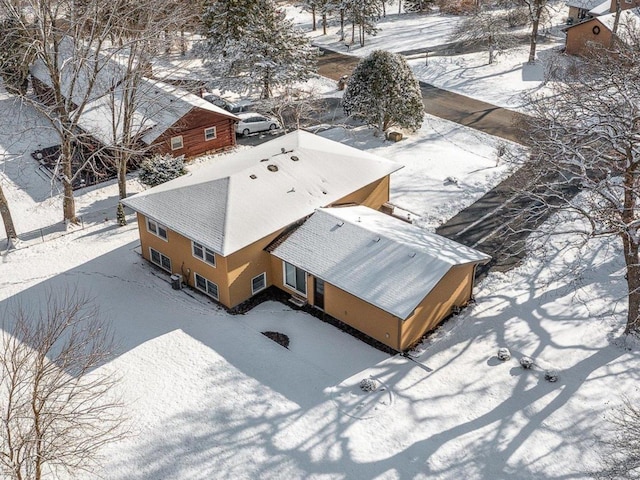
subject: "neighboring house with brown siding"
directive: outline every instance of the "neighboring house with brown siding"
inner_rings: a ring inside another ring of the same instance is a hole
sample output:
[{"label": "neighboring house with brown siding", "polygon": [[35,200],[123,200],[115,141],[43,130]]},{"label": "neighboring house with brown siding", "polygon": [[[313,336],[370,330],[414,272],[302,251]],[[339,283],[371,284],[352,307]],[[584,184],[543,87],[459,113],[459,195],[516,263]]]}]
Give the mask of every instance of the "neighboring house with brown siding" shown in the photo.
[{"label": "neighboring house with brown siding", "polygon": [[124,204],[137,212],[142,256],[169,273],[182,275],[185,283],[201,291],[228,308],[235,307],[266,288],[273,285],[396,350],[405,349],[472,297],[474,267],[489,260],[488,256],[377,211],[389,200],[390,174],[403,167],[375,155],[302,131],[296,131],[253,148],[237,152],[187,175],[123,200]]},{"label": "neighboring house with brown siding", "polygon": [[[566,53],[574,55],[585,55],[588,51],[591,44],[597,44],[607,47],[611,46],[614,37],[613,33],[616,15],[615,10],[615,0],[606,0],[590,10],[582,22],[568,26],[564,29],[566,36],[565,49]],[[637,25],[640,18],[640,8],[634,8],[640,6],[640,0],[620,0],[621,11],[617,36],[623,42],[628,28],[633,28],[633,21]]]},{"label": "neighboring house with brown siding", "polygon": [[[238,117],[190,92],[157,80],[143,78],[136,84],[134,121],[130,133],[143,144],[145,150],[160,153],[169,153],[175,156],[183,155],[188,158],[234,146],[236,142],[235,127]],[[121,140],[126,109],[124,103],[132,99],[123,94],[123,89],[128,88],[124,79],[125,69],[122,64],[126,59],[115,56],[98,55],[77,61],[76,43],[66,36],[61,42],[57,60],[60,68],[60,89],[63,96],[70,101],[74,108],[82,107],[78,120],[79,128],[105,147],[117,146]],[[53,99],[53,83],[48,70],[41,59],[37,59],[30,70],[34,91],[41,102],[50,105]]]},{"label": "neighboring house with brown siding", "polygon": [[[227,111],[210,103],[198,96],[174,86],[156,80],[142,79],[137,86],[135,117],[132,130],[143,144],[153,152],[162,153],[169,153],[175,156],[182,155],[188,158],[208,152],[235,146],[235,123],[240,119]],[[118,86],[111,92],[87,104],[79,119],[79,126],[107,147],[119,143],[124,110],[122,86]]]}]

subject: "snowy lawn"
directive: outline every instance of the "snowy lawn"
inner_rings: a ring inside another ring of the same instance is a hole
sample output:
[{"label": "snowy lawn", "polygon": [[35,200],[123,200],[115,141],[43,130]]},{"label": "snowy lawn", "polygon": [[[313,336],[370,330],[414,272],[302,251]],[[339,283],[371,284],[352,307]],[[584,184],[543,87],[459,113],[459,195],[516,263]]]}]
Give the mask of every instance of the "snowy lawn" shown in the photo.
[{"label": "snowy lawn", "polygon": [[[540,43],[536,51],[539,64],[532,68],[523,65],[528,59],[528,45],[514,48],[500,54],[492,65],[488,65],[488,51],[446,56],[431,52],[426,66],[424,50],[451,43],[451,34],[463,17],[435,13],[429,14],[397,14],[397,9],[390,8],[386,17],[378,22],[379,31],[373,36],[367,36],[364,48],[360,47],[357,39],[347,52],[344,42],[339,39],[339,24],[332,20],[325,36],[320,25],[316,31],[311,31],[311,15],[297,7],[287,8],[287,14],[305,31],[315,44],[346,54],[363,57],[378,49],[405,53],[418,79],[443,89],[458,93],[496,105],[526,112],[526,107],[521,94],[540,89],[543,85],[545,65],[551,54],[565,44],[561,29],[568,13],[567,6],[556,1],[548,43]],[[527,33],[526,29],[521,30],[522,35]],[[421,49],[423,53],[414,53]],[[350,31],[347,40],[350,42]]]},{"label": "snowy lawn", "polygon": [[363,127],[350,130],[336,128],[325,131],[321,135],[395,161],[406,166],[391,176],[391,202],[410,213],[417,225],[433,230],[482,196],[510,174],[510,166],[497,156],[498,146],[505,145],[517,155],[525,155],[525,150],[518,145],[430,115],[426,115],[420,130],[395,143],[373,135],[373,130]]},{"label": "snowy lawn", "polygon": [[[588,470],[598,467],[599,435],[607,435],[603,421],[620,403],[623,392],[637,401],[638,353],[615,344],[624,323],[624,280],[619,251],[605,241],[586,251],[569,254],[558,240],[534,247],[540,254],[509,274],[493,274],[477,288],[477,304],[449,322],[409,358],[387,356],[319,320],[270,301],[243,316],[230,316],[191,290],[172,291],[166,274],[151,267],[136,254],[137,231],[129,227],[80,231],[4,255],[0,309],[17,299],[35,305],[44,291],[77,284],[95,296],[103,314],[112,322],[121,346],[115,359],[101,369],[118,372],[122,377],[119,390],[125,403],[130,437],[105,449],[105,469],[95,473],[111,479],[312,478],[420,478],[455,479],[516,478],[588,478]],[[259,333],[268,329],[289,335],[291,348],[286,349]],[[357,387],[364,378],[376,379],[380,389],[367,394]],[[536,368],[523,371],[517,362],[523,354],[535,358]],[[498,347],[509,347],[514,358],[504,363],[495,358]],[[566,276],[566,263],[578,258],[585,268]],[[559,381],[551,384],[543,379],[544,369],[558,369]]]}]

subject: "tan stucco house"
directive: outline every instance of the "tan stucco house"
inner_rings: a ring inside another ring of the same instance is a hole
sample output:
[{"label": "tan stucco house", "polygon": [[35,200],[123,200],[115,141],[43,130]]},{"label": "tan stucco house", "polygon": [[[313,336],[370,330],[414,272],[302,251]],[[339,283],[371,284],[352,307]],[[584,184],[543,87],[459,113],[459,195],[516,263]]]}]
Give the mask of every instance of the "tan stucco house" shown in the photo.
[{"label": "tan stucco house", "polygon": [[407,349],[457,308],[464,306],[472,296],[475,267],[490,260],[488,256],[422,229],[379,211],[389,199],[390,175],[403,167],[378,156],[302,131],[295,131],[251,149],[236,152],[184,176],[126,199],[123,203],[137,212],[142,256],[168,273],[182,275],[184,282],[229,308],[233,308],[272,285],[290,294],[295,301],[314,307],[395,350]]}]

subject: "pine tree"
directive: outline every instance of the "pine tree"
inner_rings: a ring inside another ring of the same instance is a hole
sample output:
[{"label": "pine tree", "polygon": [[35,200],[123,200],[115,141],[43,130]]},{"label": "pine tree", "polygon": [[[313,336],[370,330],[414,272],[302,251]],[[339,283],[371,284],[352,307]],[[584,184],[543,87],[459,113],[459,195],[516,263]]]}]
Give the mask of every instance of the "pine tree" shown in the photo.
[{"label": "pine tree", "polygon": [[360,61],[348,81],[346,91],[343,98],[343,106],[346,114],[362,120],[383,132],[394,125],[405,129],[414,131],[421,127],[424,114],[424,109],[420,87],[418,81],[404,58],[398,54],[379,50],[372,53]]},{"label": "pine tree", "polygon": [[151,158],[143,161],[139,170],[139,178],[140,182],[150,187],[156,186],[178,177],[187,173],[184,164],[184,156],[174,157],[169,154],[162,155],[158,154]]},{"label": "pine tree", "polygon": [[[220,87],[234,90],[256,88],[260,89],[262,98],[270,98],[275,87],[286,86],[299,81],[306,81],[316,69],[317,49],[312,46],[302,31],[298,29],[276,9],[275,4],[269,0],[229,0],[215,4],[225,4],[229,8],[218,15],[209,30],[208,37],[200,51],[213,75],[220,77]],[[236,3],[251,4],[244,16],[233,17],[232,3],[235,9]],[[209,10],[212,15],[221,10]]]},{"label": "pine tree", "polygon": [[345,9],[352,23],[351,43],[355,43],[355,28],[357,25],[360,46],[365,46],[365,34],[373,35],[377,32],[377,28],[376,24],[382,14],[383,10],[382,0],[344,0]]},{"label": "pine tree", "polygon": [[265,0],[209,0],[205,3],[202,23],[206,39],[205,48],[207,52],[218,51],[224,56],[229,42],[241,40],[244,35],[248,34],[263,10],[268,7]]},{"label": "pine tree", "polygon": [[404,10],[407,12],[423,12],[428,10],[430,6],[434,4],[434,0],[404,0]]},{"label": "pine tree", "polygon": [[117,206],[117,212],[116,216],[117,220],[119,226],[126,226],[127,224],[126,218],[123,205],[119,202]]}]

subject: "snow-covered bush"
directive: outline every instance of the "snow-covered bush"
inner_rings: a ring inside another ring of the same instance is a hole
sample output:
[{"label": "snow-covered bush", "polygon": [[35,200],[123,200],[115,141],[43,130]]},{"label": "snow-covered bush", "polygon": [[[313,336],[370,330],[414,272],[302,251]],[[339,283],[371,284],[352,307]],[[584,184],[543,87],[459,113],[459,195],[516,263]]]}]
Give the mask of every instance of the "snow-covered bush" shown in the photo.
[{"label": "snow-covered bush", "polygon": [[544,379],[550,382],[555,382],[557,381],[559,376],[557,371],[555,370],[546,370],[545,372]]},{"label": "snow-covered bush", "polygon": [[499,349],[497,355],[498,359],[505,361],[509,360],[511,358],[511,354],[508,348],[504,347],[500,348]]},{"label": "snow-covered bush", "polygon": [[139,181],[148,186],[153,187],[161,184],[185,174],[186,172],[184,165],[184,156],[174,157],[169,154],[160,155],[156,154],[152,158],[142,161],[139,171]]},{"label": "snow-covered bush", "polygon": [[534,364],[534,362],[532,358],[527,356],[523,356],[520,360],[520,364],[523,368],[528,369],[530,369]]},{"label": "snow-covered bush", "polygon": [[359,385],[361,390],[365,392],[371,392],[377,390],[378,386],[378,382],[374,379],[370,378],[364,378],[366,379],[362,379]]}]

